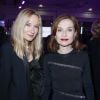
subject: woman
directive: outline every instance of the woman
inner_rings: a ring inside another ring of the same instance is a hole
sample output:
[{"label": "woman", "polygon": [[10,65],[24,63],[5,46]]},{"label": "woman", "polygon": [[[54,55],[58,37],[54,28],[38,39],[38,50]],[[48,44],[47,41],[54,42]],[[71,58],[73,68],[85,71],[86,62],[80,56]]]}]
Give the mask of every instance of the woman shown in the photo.
[{"label": "woman", "polygon": [[88,44],[88,51],[90,59],[92,72],[94,87],[96,100],[100,100],[100,76],[99,78],[100,70],[100,66],[99,68],[100,64],[100,59],[99,61],[100,55],[100,19],[99,19],[94,22],[93,23],[91,29],[92,37]]},{"label": "woman", "polygon": [[79,40],[79,35],[80,35],[79,31],[79,27],[78,22],[75,17],[68,15],[61,15],[63,16],[59,16],[54,22],[52,28],[52,33],[51,38],[49,42],[49,50],[51,53],[45,56],[43,64],[44,64],[44,82],[45,86],[44,91],[43,100],[94,100],[94,96],[92,83],[91,78],[89,62],[87,54],[85,52],[81,50]]},{"label": "woman", "polygon": [[0,81],[1,79],[0,86],[0,100],[39,100],[40,96],[41,88],[41,68],[38,61],[40,57],[42,48],[41,39],[41,18],[39,14],[37,12],[30,8],[25,8],[27,9],[23,9],[18,15],[12,27],[11,38],[12,36],[12,41],[9,43],[4,44],[1,48],[0,64]]}]

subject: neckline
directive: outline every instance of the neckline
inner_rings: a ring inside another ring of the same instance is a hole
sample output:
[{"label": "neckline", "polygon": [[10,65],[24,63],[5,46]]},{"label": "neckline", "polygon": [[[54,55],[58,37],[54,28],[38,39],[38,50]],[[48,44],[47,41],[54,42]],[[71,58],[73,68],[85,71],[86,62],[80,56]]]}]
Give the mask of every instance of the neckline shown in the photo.
[{"label": "neckline", "polygon": [[67,57],[73,54],[74,52],[75,54],[75,50],[74,49],[68,53],[64,54],[61,54],[57,52],[56,54],[62,57]]},{"label": "neckline", "polygon": [[57,54],[62,55],[68,55],[74,52],[76,50],[72,49],[70,52],[66,53],[62,54],[64,53],[61,53],[57,52]]}]

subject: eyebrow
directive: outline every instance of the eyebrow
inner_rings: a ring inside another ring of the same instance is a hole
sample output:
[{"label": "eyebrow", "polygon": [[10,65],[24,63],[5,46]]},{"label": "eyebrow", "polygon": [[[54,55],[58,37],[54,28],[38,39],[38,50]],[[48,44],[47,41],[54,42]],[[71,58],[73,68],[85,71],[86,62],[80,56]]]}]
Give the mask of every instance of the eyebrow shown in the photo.
[{"label": "eyebrow", "polygon": [[[71,27],[66,27],[69,28],[75,28],[73,26]],[[61,27],[56,27],[59,28],[63,28]]]},{"label": "eyebrow", "polygon": [[[27,21],[26,24],[33,24],[31,22]],[[34,24],[37,25],[39,26],[41,24],[37,23],[39,24]]]}]

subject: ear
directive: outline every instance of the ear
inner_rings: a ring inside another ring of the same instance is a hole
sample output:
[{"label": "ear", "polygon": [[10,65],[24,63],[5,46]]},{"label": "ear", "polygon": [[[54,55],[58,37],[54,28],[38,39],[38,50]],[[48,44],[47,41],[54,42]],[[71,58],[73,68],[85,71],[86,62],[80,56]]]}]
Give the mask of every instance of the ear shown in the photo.
[{"label": "ear", "polygon": [[74,36],[75,39],[77,35],[77,31],[75,31]]}]

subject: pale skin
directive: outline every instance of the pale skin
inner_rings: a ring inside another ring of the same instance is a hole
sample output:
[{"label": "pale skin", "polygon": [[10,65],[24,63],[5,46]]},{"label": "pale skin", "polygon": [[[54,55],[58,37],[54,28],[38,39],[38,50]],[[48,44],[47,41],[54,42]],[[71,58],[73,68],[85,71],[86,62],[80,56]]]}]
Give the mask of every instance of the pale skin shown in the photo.
[{"label": "pale skin", "polygon": [[61,21],[60,22],[58,25],[55,38],[56,38],[57,43],[58,41],[59,46],[58,53],[62,54],[66,54],[72,51],[73,50],[72,46],[72,42],[74,41],[77,31],[76,33],[75,30],[73,22],[69,19],[64,19]]},{"label": "pale skin", "polygon": [[30,43],[34,40],[38,33],[39,29],[39,20],[38,16],[34,15],[32,15],[29,19],[29,20],[26,24],[24,28],[24,34],[25,46],[25,50],[27,55],[28,61],[29,62],[31,62],[33,59],[32,51],[30,47]]}]

